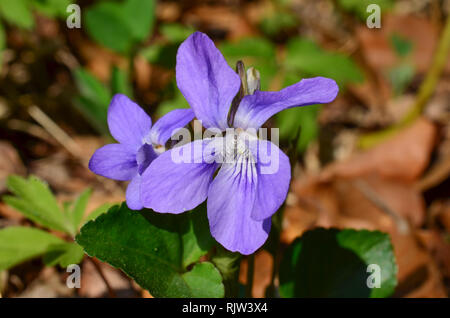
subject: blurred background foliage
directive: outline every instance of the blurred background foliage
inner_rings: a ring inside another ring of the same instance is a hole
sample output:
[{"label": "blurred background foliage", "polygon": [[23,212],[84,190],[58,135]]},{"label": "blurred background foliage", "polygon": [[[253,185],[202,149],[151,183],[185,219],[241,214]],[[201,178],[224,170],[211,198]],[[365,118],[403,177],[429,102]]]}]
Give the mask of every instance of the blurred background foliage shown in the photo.
[{"label": "blurred background foliage", "polygon": [[[172,109],[189,107],[177,88],[173,75],[176,52],[179,45],[189,34],[202,27],[193,19],[185,19],[181,11],[203,5],[214,4],[214,1],[161,1],[159,13],[166,9],[168,17],[158,17],[156,0],[118,0],[114,1],[78,1],[82,8],[82,29],[66,30],[68,45],[80,45],[89,46],[90,54],[104,55],[106,60],[101,67],[108,64],[109,68],[100,70],[95,66],[77,62],[81,56],[75,56],[76,65],[70,65],[71,78],[75,83],[78,93],[71,92],[72,98],[67,103],[75,106],[93,128],[103,134],[108,134],[106,123],[106,110],[112,95],[120,92],[152,106],[151,112],[160,117]],[[307,77],[322,76],[334,78],[344,93],[348,84],[363,83],[365,78],[364,70],[352,54],[327,41],[311,36],[295,7],[298,1],[284,0],[264,1],[252,25],[242,27],[242,34],[227,36],[227,30],[214,29],[214,25],[205,27],[218,40],[218,45],[232,68],[241,58],[247,67],[253,66],[261,72],[261,85],[263,90],[277,90]],[[70,1],[44,0],[2,0],[0,4],[0,14],[3,22],[0,27],[0,49],[8,47],[4,27],[17,28],[22,36],[36,27],[35,14],[41,19],[60,19],[59,29],[70,13],[65,10]],[[318,117],[320,106],[288,110],[276,116],[276,125],[280,127],[280,138],[285,141],[294,138],[301,124],[302,132],[297,146],[299,151],[304,151],[310,142],[318,137]],[[402,61],[385,72],[391,84],[396,95],[400,95],[414,77],[414,68],[407,57],[413,48],[408,40],[397,34],[392,34],[391,42]],[[368,4],[377,3],[385,12],[393,8],[393,0],[368,1],[339,0],[335,1],[322,1],[324,6],[334,6],[340,20],[351,14],[363,22],[369,15],[366,9]],[[165,73],[159,84],[147,83],[140,85],[139,68],[144,62],[147,73],[154,71]],[[231,14],[243,15],[236,1],[231,1]],[[142,92],[142,86],[150,88],[152,92]],[[256,5],[253,1],[249,1],[249,7]]]},{"label": "blurred background foliage", "polygon": [[[106,123],[107,108],[114,93],[124,93],[141,105],[155,120],[173,109],[190,107],[176,86],[175,75],[176,53],[179,45],[195,30],[207,33],[215,42],[233,69],[239,59],[260,70],[262,90],[279,90],[304,78],[322,76],[334,78],[341,89],[337,100],[330,105],[316,105],[283,111],[266,123],[267,127],[279,127],[282,149],[297,149],[294,187],[287,200],[287,230],[273,229],[288,243],[312,225],[379,229],[390,233],[399,262],[399,287],[396,295],[414,294],[408,280],[422,277],[407,266],[417,260],[422,267],[431,266],[431,257],[445,268],[438,274],[431,268],[425,281],[435,284],[421,295],[441,295],[450,277],[448,244],[449,212],[442,221],[435,216],[450,210],[442,200],[448,197],[448,157],[450,146],[448,78],[450,63],[443,67],[447,77],[437,86],[433,102],[426,114],[433,124],[420,123],[384,148],[333,169],[323,169],[330,163],[338,163],[358,152],[358,139],[364,134],[379,131],[403,121],[414,106],[422,83],[430,69],[450,7],[449,0],[109,0],[0,0],[0,150],[4,159],[0,164],[0,191],[14,193],[0,203],[0,226],[34,223],[43,228],[29,233],[6,233],[3,239],[12,241],[24,234],[30,243],[37,237],[42,244],[39,253],[29,253],[25,245],[20,260],[42,257],[45,264],[54,265],[70,258],[80,261],[78,245],[59,245],[58,236],[42,234],[44,228],[54,231],[56,226],[35,219],[24,206],[38,204],[28,194],[30,187],[46,197],[53,210],[39,206],[45,216],[60,211],[68,220],[58,220],[56,230],[70,236],[76,235],[81,219],[73,220],[71,216],[87,211],[104,211],[105,204],[123,201],[123,186],[111,180],[99,179],[84,167],[93,151],[110,138]],[[405,217],[413,228],[434,230],[426,233],[428,252],[417,255],[418,245],[398,236],[382,226],[396,222]],[[369,184],[384,194],[382,202],[363,186],[357,186],[364,198],[353,199],[354,184],[332,179],[336,175],[358,178],[369,169],[382,181],[368,180]],[[377,31],[366,27],[368,4],[379,4],[382,14],[382,28]],[[81,29],[68,29],[66,20],[72,12],[66,10],[70,2],[81,6]],[[318,173],[327,171],[326,184],[303,189],[303,175]],[[9,174],[36,174],[55,190],[54,196],[46,184],[36,179],[6,179]],[[386,214],[372,216],[387,208],[384,199],[400,212],[387,222]],[[399,255],[397,245],[417,254]],[[435,232],[434,224],[438,228],[439,242],[429,239]],[[93,296],[92,290],[81,290],[82,295]],[[13,186],[18,183],[24,185],[21,193]],[[311,244],[308,240],[296,242],[298,246]],[[25,289],[17,285],[11,294]],[[1,270],[17,263],[3,264]],[[433,212],[425,219],[425,209]],[[89,186],[93,187],[93,193],[84,191]],[[430,178],[421,174],[431,170]],[[14,214],[9,207],[19,211],[20,215]],[[393,192],[399,198],[390,200]],[[0,274],[0,294],[2,290],[2,278]],[[350,240],[353,249],[359,247]],[[392,179],[401,181],[392,185]]]}]

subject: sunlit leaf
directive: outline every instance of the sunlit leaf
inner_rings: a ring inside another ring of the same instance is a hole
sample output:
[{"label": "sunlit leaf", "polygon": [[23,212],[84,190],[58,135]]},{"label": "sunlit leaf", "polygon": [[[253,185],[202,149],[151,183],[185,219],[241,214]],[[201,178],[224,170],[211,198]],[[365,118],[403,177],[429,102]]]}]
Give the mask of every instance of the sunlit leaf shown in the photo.
[{"label": "sunlit leaf", "polygon": [[7,181],[7,186],[9,190],[15,194],[15,196],[4,196],[3,199],[6,203],[23,214],[28,218],[41,225],[48,228],[65,232],[69,234],[74,234],[74,232],[70,221],[58,205],[55,198],[46,184],[42,181],[32,176],[27,179],[17,176],[10,176]]},{"label": "sunlit leaf", "polygon": [[31,29],[34,25],[34,19],[31,11],[30,2],[27,0],[0,0],[0,14],[5,20],[14,25],[26,29]]},{"label": "sunlit leaf", "polygon": [[70,215],[74,229],[75,232],[78,231],[78,227],[79,227],[84,217],[86,210],[87,204],[92,192],[91,189],[86,189],[75,201],[73,204],[73,209],[71,210],[69,215]]},{"label": "sunlit leaf", "polygon": [[45,254],[43,258],[44,263],[48,266],[54,266],[58,265],[65,268],[72,264],[79,264],[83,258],[84,254],[84,251],[82,247],[76,243],[63,243],[59,244],[56,244],[49,246],[48,250]]},{"label": "sunlit leaf", "polygon": [[64,241],[44,231],[38,229],[27,227],[7,227],[7,228],[0,230],[0,270],[7,269],[28,260],[42,255],[49,251],[52,245],[64,244]]}]

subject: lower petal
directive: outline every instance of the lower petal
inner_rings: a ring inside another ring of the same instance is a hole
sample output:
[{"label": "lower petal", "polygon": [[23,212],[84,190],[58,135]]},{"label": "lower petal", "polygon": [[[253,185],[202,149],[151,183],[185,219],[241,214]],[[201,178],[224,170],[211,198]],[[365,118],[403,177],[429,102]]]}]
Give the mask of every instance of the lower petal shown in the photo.
[{"label": "lower petal", "polygon": [[89,162],[89,169],[97,174],[114,180],[125,181],[131,180],[137,174],[137,169],[136,154],[134,150],[122,144],[110,144],[100,148],[94,153]]},{"label": "lower petal", "polygon": [[223,164],[218,174],[211,184],[208,196],[207,206],[209,222],[212,236],[228,250],[246,255],[254,253],[257,249],[263,245],[269,234],[271,222],[270,218],[263,221],[259,221],[252,219],[251,214],[256,196],[257,178],[253,163],[245,163],[240,167],[235,163]]},{"label": "lower petal", "polygon": [[126,202],[128,207],[133,210],[139,210],[143,208],[143,206],[140,199],[140,195],[141,177],[138,173],[131,181],[128,186],[126,192]]},{"label": "lower petal", "polygon": [[291,176],[291,171],[289,159],[276,145],[269,141],[265,140],[260,140],[250,144],[251,150],[257,160],[256,167],[258,175],[258,182],[255,203],[251,215],[254,220],[263,220],[272,216],[279,208],[285,200],[289,189]]},{"label": "lower petal", "polygon": [[[141,194],[141,199],[144,206],[152,209],[157,212],[178,214],[193,209],[206,199],[209,187],[215,171],[217,167],[217,163],[209,163],[204,158],[203,153],[209,143],[209,140],[198,140],[180,147],[177,147],[165,152],[155,159],[142,175]],[[175,153],[180,153],[186,155],[183,162],[179,162],[176,157]]]}]

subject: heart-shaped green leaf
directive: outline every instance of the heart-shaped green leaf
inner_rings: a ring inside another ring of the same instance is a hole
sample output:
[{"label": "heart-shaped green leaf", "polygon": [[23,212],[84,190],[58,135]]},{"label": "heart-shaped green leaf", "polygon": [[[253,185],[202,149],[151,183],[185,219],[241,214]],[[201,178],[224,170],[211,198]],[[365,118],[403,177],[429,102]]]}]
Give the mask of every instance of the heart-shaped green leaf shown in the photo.
[{"label": "heart-shaped green leaf", "polygon": [[178,215],[156,213],[150,210],[130,211],[125,204],[111,208],[106,214],[101,215],[95,220],[84,225],[76,239],[90,256],[94,256],[122,270],[156,297],[223,297],[224,289],[219,271],[209,262],[197,263],[193,267],[189,272],[186,267],[196,261],[209,250],[214,242],[205,228],[207,221],[196,218],[205,218],[204,204],[194,211]]},{"label": "heart-shaped green leaf", "polygon": [[397,268],[389,235],[377,231],[357,230],[317,229],[306,233],[291,244],[285,254],[281,264],[279,273],[280,283],[280,294],[284,297],[387,297],[393,292],[397,282],[396,278]]}]

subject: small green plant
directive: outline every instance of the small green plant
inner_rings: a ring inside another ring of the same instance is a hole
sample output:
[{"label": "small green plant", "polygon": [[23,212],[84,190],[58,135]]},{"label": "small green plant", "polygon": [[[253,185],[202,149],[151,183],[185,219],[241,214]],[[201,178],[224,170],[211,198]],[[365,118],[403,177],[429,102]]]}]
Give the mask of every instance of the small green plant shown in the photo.
[{"label": "small green plant", "polygon": [[91,189],[85,190],[75,201],[64,203],[62,207],[58,204],[54,196],[47,185],[36,177],[32,176],[27,179],[17,176],[10,176],[7,181],[7,187],[14,194],[3,196],[4,203],[21,213],[28,219],[37,225],[48,230],[57,231],[59,236],[42,229],[24,226],[11,226],[0,230],[0,270],[5,270],[33,258],[41,257],[47,266],[59,265],[64,268],[71,264],[76,264],[80,263],[84,255],[82,247],[74,241],[74,237],[84,223],[95,218],[106,211],[111,205],[105,204],[94,210],[86,216],[86,207],[91,194]]}]

